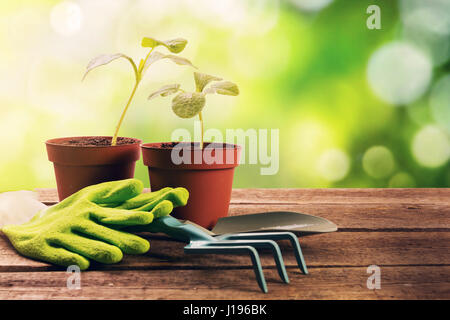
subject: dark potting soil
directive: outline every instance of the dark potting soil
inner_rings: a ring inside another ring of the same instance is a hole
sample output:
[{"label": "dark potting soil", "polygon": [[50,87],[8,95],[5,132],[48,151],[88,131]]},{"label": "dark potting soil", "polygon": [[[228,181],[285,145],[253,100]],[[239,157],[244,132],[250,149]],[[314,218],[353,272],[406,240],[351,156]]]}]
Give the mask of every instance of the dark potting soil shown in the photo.
[{"label": "dark potting soil", "polygon": [[[112,138],[110,137],[83,137],[85,138],[81,138],[66,140],[59,143],[63,145],[78,146],[91,146],[95,147],[102,146],[110,146],[111,144]],[[135,139],[122,137],[118,137],[117,141],[117,145],[122,145],[133,144],[137,143]]]},{"label": "dark potting soil", "polygon": [[[199,142],[168,142],[166,143],[162,143],[161,142],[159,146],[154,146],[154,147],[162,149],[171,149],[175,147],[180,144],[183,146],[193,147],[195,148],[199,148],[200,144]],[[236,146],[227,144],[219,143],[212,143],[213,148],[224,148],[228,149],[235,148],[235,147]],[[205,142],[205,147],[210,145],[211,143],[207,142]]]},{"label": "dark potting soil", "polygon": [[169,142],[167,143],[161,143],[161,148],[172,148],[174,147],[179,143],[175,142]]}]

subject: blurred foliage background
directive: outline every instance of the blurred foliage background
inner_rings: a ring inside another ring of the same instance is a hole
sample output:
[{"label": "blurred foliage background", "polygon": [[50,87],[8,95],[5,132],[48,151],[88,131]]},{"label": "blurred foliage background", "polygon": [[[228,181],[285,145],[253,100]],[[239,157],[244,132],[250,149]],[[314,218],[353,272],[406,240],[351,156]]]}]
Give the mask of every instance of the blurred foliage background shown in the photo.
[{"label": "blurred foliage background", "polygon": [[[221,76],[239,84],[241,93],[238,97],[210,96],[204,111],[205,128],[280,129],[280,168],[277,175],[260,176],[260,165],[241,165],[236,171],[234,187],[448,187],[450,183],[450,67],[450,2],[446,0],[199,0],[79,0],[67,1],[45,0],[0,1],[0,191],[55,186],[52,164],[47,159],[44,141],[54,137],[88,135],[111,135],[133,85],[134,76],[128,62],[120,60],[94,71],[81,83],[81,78],[89,60],[99,54],[123,52],[138,61],[147,51],[139,45],[143,35],[163,39],[185,37],[189,43],[182,55],[194,62],[202,72]],[[184,127],[193,132],[193,120],[181,120],[172,113],[169,99],[145,100],[149,93],[162,85],[179,81],[185,88],[193,87],[192,70],[161,60],[149,69],[123,124],[120,135],[141,138],[146,142],[169,141],[173,130]],[[368,7],[374,3],[381,9],[381,30],[370,30],[366,24]],[[146,168],[138,162],[135,176],[148,183]]]}]

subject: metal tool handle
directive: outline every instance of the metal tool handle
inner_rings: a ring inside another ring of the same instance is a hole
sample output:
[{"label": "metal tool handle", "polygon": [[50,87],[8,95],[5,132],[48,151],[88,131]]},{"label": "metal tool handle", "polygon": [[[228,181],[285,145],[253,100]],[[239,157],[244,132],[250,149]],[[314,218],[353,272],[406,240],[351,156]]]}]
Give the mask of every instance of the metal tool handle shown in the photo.
[{"label": "metal tool handle", "polygon": [[198,228],[191,224],[186,224],[173,217],[169,216],[166,216],[155,219],[151,224],[148,225],[147,230],[154,233],[164,233],[175,239],[188,243],[195,241],[216,241],[213,237],[209,235],[202,230]]}]

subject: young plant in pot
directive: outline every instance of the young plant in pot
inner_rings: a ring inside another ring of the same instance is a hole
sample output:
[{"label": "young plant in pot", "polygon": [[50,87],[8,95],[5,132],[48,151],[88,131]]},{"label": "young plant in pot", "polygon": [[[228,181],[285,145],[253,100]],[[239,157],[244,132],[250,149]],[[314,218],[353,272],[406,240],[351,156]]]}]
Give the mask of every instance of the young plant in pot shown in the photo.
[{"label": "young plant in pot", "polygon": [[151,189],[154,191],[169,186],[185,187],[190,192],[189,200],[187,206],[176,208],[171,215],[183,220],[189,220],[209,229],[215,225],[218,219],[227,215],[231,196],[234,169],[238,166],[240,159],[241,147],[237,145],[220,143],[204,142],[204,128],[202,111],[205,105],[207,94],[218,94],[235,96],[239,94],[239,90],[236,84],[211,75],[195,72],[194,77],[196,88],[196,92],[187,92],[181,88],[179,84],[166,85],[150,95],[149,99],[177,94],[172,101],[172,110],[178,117],[186,119],[198,116],[201,124],[201,142],[193,142],[146,143],[142,145],[143,158],[144,164],[148,167]]},{"label": "young plant in pot", "polygon": [[[83,78],[94,68],[107,64],[119,58],[123,58],[129,61],[133,69],[135,77],[135,84],[120,117],[113,136],[88,136],[59,138],[46,141],[46,146],[49,160],[53,162],[57,185],[59,199],[61,200],[87,186],[103,182],[132,178],[134,174],[135,164],[140,156],[140,146],[142,141],[134,138],[118,137],[119,130],[138,87],[147,69],[155,62],[162,59],[168,59],[179,65],[193,66],[189,60],[176,55],[184,49],[187,43],[186,39],[178,38],[166,41],[160,41],[153,38],[144,37],[141,44],[143,48],[150,48],[145,58],[140,60],[138,67],[131,57],[121,53],[102,55],[98,56],[90,61]],[[160,46],[165,47],[170,53],[166,54],[153,50]]]}]

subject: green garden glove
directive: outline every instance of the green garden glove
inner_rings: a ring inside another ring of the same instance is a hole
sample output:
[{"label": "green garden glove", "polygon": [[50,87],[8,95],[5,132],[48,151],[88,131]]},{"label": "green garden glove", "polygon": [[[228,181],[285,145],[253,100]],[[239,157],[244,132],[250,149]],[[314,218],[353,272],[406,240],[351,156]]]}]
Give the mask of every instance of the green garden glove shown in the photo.
[{"label": "green garden glove", "polygon": [[58,204],[47,208],[38,213],[27,223],[20,225],[12,225],[6,226],[1,229],[18,251],[25,256],[63,266],[78,265],[82,271],[89,267],[89,259],[108,264],[119,262],[123,256],[123,252],[129,254],[141,254],[147,252],[150,246],[147,240],[119,229],[129,226],[147,225],[155,218],[168,215],[172,211],[173,207],[185,205],[188,198],[188,191],[183,188],[165,188],[155,192],[143,193],[143,185],[141,181],[133,179],[107,182],[87,187],[70,196]]}]

